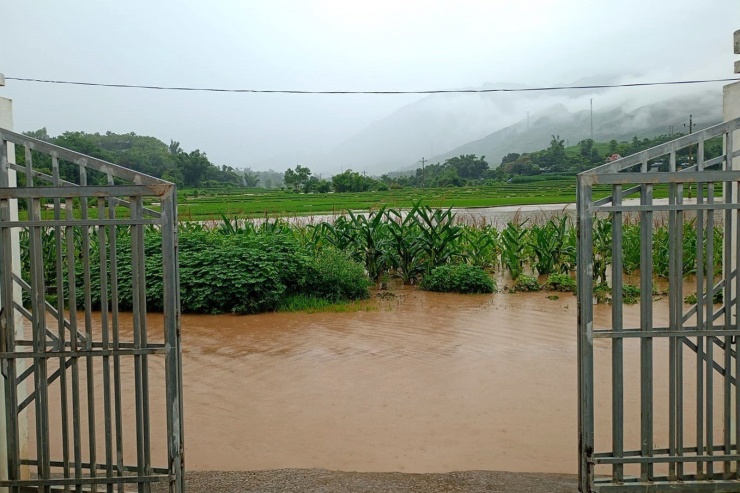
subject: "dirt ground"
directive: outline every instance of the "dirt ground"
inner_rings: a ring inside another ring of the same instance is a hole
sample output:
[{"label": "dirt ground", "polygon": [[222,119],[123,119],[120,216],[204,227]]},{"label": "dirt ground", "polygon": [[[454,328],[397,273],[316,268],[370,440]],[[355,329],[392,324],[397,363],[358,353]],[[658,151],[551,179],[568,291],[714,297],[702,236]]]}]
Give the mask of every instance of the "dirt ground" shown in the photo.
[{"label": "dirt ground", "polygon": [[[228,472],[211,471],[191,472],[186,474],[186,492],[191,493],[274,493],[376,493],[436,493],[461,492],[472,493],[495,492],[518,493],[572,493],[577,491],[577,477],[571,475],[519,473],[484,471],[471,471],[425,474],[391,473],[364,473],[331,471],[323,469],[279,469],[275,470]],[[153,488],[156,493],[165,489]]]}]

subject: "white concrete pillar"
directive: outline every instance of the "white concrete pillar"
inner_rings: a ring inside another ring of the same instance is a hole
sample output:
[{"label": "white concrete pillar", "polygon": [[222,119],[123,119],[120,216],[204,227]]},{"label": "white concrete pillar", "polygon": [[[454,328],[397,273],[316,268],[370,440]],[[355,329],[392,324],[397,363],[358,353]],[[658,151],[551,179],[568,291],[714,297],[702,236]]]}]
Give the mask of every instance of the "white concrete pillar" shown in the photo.
[{"label": "white concrete pillar", "polygon": [[[8,479],[7,465],[7,455],[5,419],[6,414],[5,399],[5,394],[3,390],[0,394],[0,478]],[[13,123],[12,100],[0,97],[0,128],[13,130]],[[28,458],[28,424],[25,413],[19,419],[19,426],[21,450],[21,458]],[[12,234],[13,249],[11,253],[14,272],[21,273],[20,258],[19,232],[15,229]],[[15,309],[16,338],[23,338],[24,320],[21,314]],[[18,220],[18,210],[17,201],[13,200],[11,204],[11,220]],[[13,144],[8,145],[8,159],[10,163],[15,163],[15,148]],[[16,285],[13,294],[15,302],[22,303],[22,295],[20,287]],[[8,177],[10,186],[16,186],[16,172],[11,170]],[[22,471],[22,478],[28,478],[28,466],[23,466]],[[23,389],[19,389],[19,395],[26,395],[25,384],[23,384]],[[0,376],[0,382],[4,383],[4,377]],[[0,487],[3,492],[8,490]],[[0,78],[0,87],[3,82]],[[18,369],[23,372],[23,367]]]}]

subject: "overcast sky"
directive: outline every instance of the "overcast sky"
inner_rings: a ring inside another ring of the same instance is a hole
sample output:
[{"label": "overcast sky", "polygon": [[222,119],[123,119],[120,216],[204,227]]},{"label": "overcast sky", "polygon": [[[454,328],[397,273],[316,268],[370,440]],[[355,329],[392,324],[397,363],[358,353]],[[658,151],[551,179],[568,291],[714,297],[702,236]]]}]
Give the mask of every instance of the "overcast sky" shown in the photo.
[{"label": "overcast sky", "polygon": [[[740,3],[736,0],[623,0],[615,1],[455,0],[372,0],[124,1],[78,0],[68,2],[0,0],[0,72],[7,76],[112,83],[266,89],[347,90],[405,90],[477,87],[487,83],[536,86],[569,83],[581,79],[634,81],[722,78],[733,76],[732,32],[740,28]],[[94,88],[9,81],[0,96],[14,99],[15,129],[23,131],[46,127],[53,136],[67,130],[130,132],[180,141],[184,150],[201,149],[216,163],[242,167],[284,152],[328,150],[368,125],[421,96],[360,96],[225,94]]]}]

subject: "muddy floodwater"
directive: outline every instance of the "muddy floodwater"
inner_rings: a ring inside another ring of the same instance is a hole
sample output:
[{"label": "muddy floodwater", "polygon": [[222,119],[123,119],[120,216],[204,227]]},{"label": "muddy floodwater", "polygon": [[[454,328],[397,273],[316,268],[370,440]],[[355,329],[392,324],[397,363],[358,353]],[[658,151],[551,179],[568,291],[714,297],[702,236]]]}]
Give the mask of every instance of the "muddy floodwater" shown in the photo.
[{"label": "muddy floodwater", "polygon": [[[400,286],[392,294],[369,301],[367,310],[344,313],[277,313],[249,316],[182,316],[186,467],[191,470],[248,470],[290,468],[323,468],[348,471],[441,472],[476,469],[527,472],[575,473],[577,462],[577,387],[576,298],[568,292],[551,301],[545,292],[526,294],[464,295],[431,293]],[[627,430],[639,430],[639,350],[626,350],[625,445],[639,447],[639,437]],[[153,463],[165,460],[162,359],[151,357]],[[669,389],[661,369],[667,367],[668,348],[655,343],[656,448],[664,445],[667,428],[661,403]],[[608,445],[610,394],[597,394],[597,445]],[[610,345],[600,340],[597,345],[596,388],[610,383]],[[128,420],[135,416],[131,383],[124,385],[123,407]],[[625,307],[625,326],[639,326],[639,305]],[[127,461],[135,463],[135,435],[127,433],[123,440]],[[595,306],[597,324],[607,324],[611,306]],[[149,323],[153,335],[161,321],[161,315],[151,314]],[[132,364],[123,364],[124,382],[131,381]],[[666,311],[666,301],[655,302],[656,312]],[[130,314],[122,314],[122,327],[130,326]],[[100,394],[101,376],[95,376],[96,393]],[[104,420],[97,404],[98,426]]]}]

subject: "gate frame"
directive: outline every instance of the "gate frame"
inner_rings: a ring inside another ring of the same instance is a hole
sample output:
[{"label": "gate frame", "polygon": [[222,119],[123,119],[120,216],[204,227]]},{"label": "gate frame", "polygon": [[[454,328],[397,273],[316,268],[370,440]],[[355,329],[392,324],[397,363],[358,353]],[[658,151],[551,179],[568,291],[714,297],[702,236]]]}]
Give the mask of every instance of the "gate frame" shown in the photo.
[{"label": "gate frame", "polygon": [[[8,378],[5,386],[8,459],[8,479],[0,479],[0,487],[14,492],[37,488],[50,492],[52,487],[79,490],[83,486],[122,491],[125,484],[138,485],[139,492],[149,492],[151,482],[168,482],[170,493],[184,492],[184,445],[180,327],[179,274],[177,254],[177,192],[174,184],[83,154],[0,128],[0,306],[7,308],[0,315],[0,362]],[[144,248],[144,225],[153,225],[161,229],[163,267],[163,343],[151,343],[147,341]],[[168,462],[165,467],[152,467],[150,458],[148,361],[149,355],[164,355],[165,394]],[[133,343],[115,342],[117,330],[117,272],[115,230],[117,226],[131,226],[132,283],[134,312]],[[121,357],[134,357],[135,372],[137,466],[123,466],[120,389],[117,384],[111,404],[110,359],[114,361],[114,378],[120,379],[120,370],[116,365]],[[62,392],[67,393],[66,374],[71,365],[73,378],[71,414],[62,406],[63,461],[52,461],[49,452],[48,387],[57,378],[63,383]],[[101,303],[107,307],[101,310],[102,342],[92,340],[92,322],[89,247],[91,241],[99,241],[105,256],[110,251],[111,268],[101,252]],[[96,396],[91,388],[93,362],[97,356],[103,361],[106,459],[96,463],[95,414],[89,403]],[[41,234],[44,227],[56,231],[57,295],[62,300],[56,308],[45,300]],[[73,241],[70,235],[76,227],[82,234],[84,308],[77,305],[74,292],[75,274],[71,267],[67,275],[68,293],[64,293],[60,276],[66,259],[68,268],[76,265],[72,254],[62,255],[61,230],[65,231],[69,253]],[[79,359],[87,363],[88,429],[91,444],[89,462],[83,463],[80,449],[83,412],[79,407],[80,387],[75,371]],[[31,277],[27,283],[13,267],[10,253],[14,245],[11,232],[20,228],[29,230]],[[36,459],[22,457],[17,425],[19,413],[33,403],[35,407]],[[59,168],[60,159],[79,166],[79,184],[60,179]],[[28,318],[33,341],[16,340],[16,316]],[[27,201],[29,218],[25,220],[11,219],[10,209],[19,199]],[[33,156],[40,153],[51,157],[52,174],[33,168]],[[30,293],[31,311],[14,302],[13,294],[20,288]],[[107,185],[89,186],[86,178],[90,169],[107,177]],[[25,174],[26,187],[11,187],[7,177],[13,171]],[[43,219],[40,208],[42,199],[53,201],[54,219]],[[65,304],[84,309],[84,321],[77,322],[74,309],[67,320],[63,311]],[[157,197],[162,205],[159,212],[143,207],[143,197]],[[25,151],[25,166],[16,165],[11,143]],[[69,425],[67,413],[73,422],[74,458],[69,458]],[[22,471],[23,466],[35,466],[36,479],[27,479]],[[60,369],[48,376],[46,362],[59,360]],[[58,335],[48,328],[46,318],[50,314],[58,323]],[[29,394],[17,383],[32,377],[33,389]],[[81,218],[75,217],[71,206],[74,200],[80,200]],[[128,217],[118,217],[116,207],[129,209]],[[88,209],[94,209],[97,202],[97,217],[88,216]],[[112,424],[114,417],[116,421],[115,455]],[[107,339],[109,319],[114,340]],[[21,361],[32,361],[28,368],[22,371]],[[34,186],[34,181],[47,182],[50,186]],[[106,230],[114,234],[106,244]],[[62,469],[58,476],[52,473],[52,468]]]},{"label": "gate frame", "polygon": [[[733,147],[733,132],[740,129],[740,119],[735,119],[581,173],[577,176],[578,301],[579,490],[583,492],[688,491],[739,492],[740,401],[735,390],[735,376],[740,375],[740,360],[736,356],[739,349],[740,321],[731,318],[740,311],[740,278],[737,274],[738,247],[740,243],[738,187],[740,172],[733,167],[733,159],[740,155]],[[713,272],[712,242],[708,242],[707,260],[702,259],[702,248],[697,248],[697,303],[685,313],[683,306],[683,269],[682,232],[685,210],[697,213],[697,243],[703,240],[704,229],[714,232],[714,213],[724,214],[723,267],[720,282],[702,273],[705,263],[707,272]],[[612,231],[612,298],[619,301],[612,303],[611,329],[595,328],[593,304],[594,280],[593,235],[594,219],[598,213],[610,215]],[[622,214],[630,212],[639,214],[641,243],[640,280],[640,328],[624,328],[622,306]],[[594,451],[594,338],[611,339],[612,369],[612,450],[607,453]],[[623,341],[627,338],[640,338],[640,370],[641,450],[624,451],[624,386]],[[668,327],[653,327],[652,283],[653,275],[652,254],[653,212],[667,213],[669,229],[669,270]],[[669,340],[669,448],[654,449],[653,340]],[[683,396],[683,356],[684,345],[697,354],[697,444],[692,448],[684,445]],[[715,371],[722,375],[724,405],[722,410],[723,444],[713,445],[714,430],[713,386]],[[716,158],[704,161],[704,142],[719,135],[724,137],[724,153]],[[697,149],[697,163],[678,171],[675,152],[691,146]],[[654,185],[667,185],[669,198],[668,205],[653,203]],[[665,155],[669,160],[667,173],[649,169],[649,162]],[[697,203],[684,203],[684,185],[696,185]],[[612,465],[612,477],[596,477],[595,466],[604,464]],[[594,200],[594,187],[598,185],[610,186],[610,196]],[[641,474],[636,477],[624,476],[625,464],[640,464]],[[711,300],[716,291],[723,294],[723,305],[716,312]],[[640,205],[624,205],[622,199],[639,192]],[[723,185],[723,202],[715,202],[713,190],[716,183]],[[668,474],[659,476],[654,474],[655,464],[668,464]],[[696,463],[697,474],[683,474],[683,464]],[[722,349],[719,362],[713,353],[714,345]],[[714,472],[713,465],[722,462],[722,472]],[[697,319],[694,326],[683,326],[693,318]]]}]

